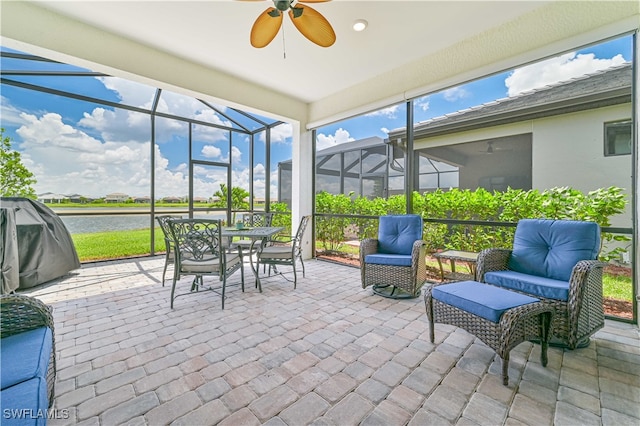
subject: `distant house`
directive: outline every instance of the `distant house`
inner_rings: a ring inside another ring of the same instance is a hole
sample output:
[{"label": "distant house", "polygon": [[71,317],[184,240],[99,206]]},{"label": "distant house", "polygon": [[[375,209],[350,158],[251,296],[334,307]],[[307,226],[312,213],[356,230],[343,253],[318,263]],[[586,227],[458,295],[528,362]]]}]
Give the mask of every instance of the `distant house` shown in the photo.
[{"label": "distant house", "polygon": [[69,197],[65,195],[61,194],[57,194],[49,192],[41,194],[40,193],[37,197],[37,201],[44,203],[61,203],[64,201],[69,201]]},{"label": "distant house", "polygon": [[194,197],[193,200],[194,203],[207,203],[210,201],[207,198],[203,197]]},{"label": "distant house", "polygon": [[136,203],[149,203],[151,202],[151,198],[148,196],[144,196],[140,197],[133,197],[133,202]]},{"label": "distant house", "polygon": [[89,197],[84,196],[80,194],[70,194],[72,195],[68,195],[69,201],[73,203],[87,203],[92,201],[93,199]]},{"label": "distant house", "polygon": [[110,193],[112,194],[107,194],[104,199],[106,203],[119,203],[126,202],[130,199],[129,195],[122,193]]},{"label": "distant house", "polygon": [[167,203],[179,203],[183,202],[182,198],[173,196],[168,196],[170,197],[164,197],[162,200],[162,202]]}]

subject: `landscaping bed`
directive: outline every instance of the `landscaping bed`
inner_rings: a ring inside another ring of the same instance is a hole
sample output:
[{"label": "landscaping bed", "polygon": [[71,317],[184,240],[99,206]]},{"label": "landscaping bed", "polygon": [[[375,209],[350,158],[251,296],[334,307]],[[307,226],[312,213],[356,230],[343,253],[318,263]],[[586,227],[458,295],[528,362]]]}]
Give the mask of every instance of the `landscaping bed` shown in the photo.
[{"label": "landscaping bed", "polygon": [[[631,301],[614,299],[606,296],[604,303],[605,314],[607,315],[631,320],[633,317],[633,307]],[[317,259],[325,260],[359,268],[359,259],[356,255],[345,253],[324,251],[317,254]],[[616,276],[631,276],[631,268],[613,265],[608,265],[605,269],[605,273]],[[440,280],[440,271],[436,268],[427,265],[428,279],[436,281]]]}]

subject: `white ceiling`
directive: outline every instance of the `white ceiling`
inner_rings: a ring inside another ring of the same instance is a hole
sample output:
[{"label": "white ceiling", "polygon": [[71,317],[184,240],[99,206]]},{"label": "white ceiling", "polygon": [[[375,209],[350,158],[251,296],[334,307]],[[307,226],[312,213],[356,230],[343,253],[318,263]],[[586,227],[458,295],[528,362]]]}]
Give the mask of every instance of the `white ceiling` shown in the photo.
[{"label": "white ceiling", "polygon": [[[272,1],[92,1],[80,1],[41,1],[37,3],[50,10],[109,32],[199,64],[236,76],[307,103],[322,99],[474,36],[544,5],[545,1],[363,1],[336,0],[326,3],[318,3],[311,5],[330,21],[337,35],[337,42],[329,48],[317,47],[301,35],[286,16],[284,20],[284,48],[282,30],[270,45],[262,49],[253,48],[249,42],[249,34],[254,20]],[[370,26],[359,34],[350,28],[355,19],[366,19]]]}]

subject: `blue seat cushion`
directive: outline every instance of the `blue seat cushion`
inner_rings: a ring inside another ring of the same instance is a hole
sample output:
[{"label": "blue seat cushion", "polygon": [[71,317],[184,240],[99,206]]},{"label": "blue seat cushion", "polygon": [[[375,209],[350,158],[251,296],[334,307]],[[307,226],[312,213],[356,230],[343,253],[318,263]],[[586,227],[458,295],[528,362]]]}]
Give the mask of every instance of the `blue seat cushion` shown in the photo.
[{"label": "blue seat cushion", "polygon": [[512,308],[523,305],[538,302],[536,298],[514,292],[497,287],[472,281],[464,281],[454,283],[435,286],[432,290],[432,297],[437,300],[498,324],[503,313]]},{"label": "blue seat cushion", "polygon": [[410,255],[415,241],[422,239],[423,229],[423,224],[422,217],[418,215],[388,215],[380,217],[379,221],[378,238],[378,253]]},{"label": "blue seat cushion", "polygon": [[2,400],[4,406],[4,389],[36,377],[46,378],[52,346],[52,333],[50,328],[46,327],[42,327],[28,331],[0,339],[0,362],[2,367],[0,370],[0,385],[3,392]]},{"label": "blue seat cushion", "polygon": [[522,292],[536,296],[551,299],[566,301],[568,300],[569,286],[569,282],[542,277],[511,271],[496,271],[494,272],[487,272],[484,276],[484,281],[488,283],[508,289]]},{"label": "blue seat cushion", "polygon": [[36,377],[1,390],[2,410],[2,425],[20,426],[25,425],[46,425],[48,402],[46,378],[41,377]]},{"label": "blue seat cushion", "polygon": [[574,266],[581,260],[593,260],[597,258],[600,246],[600,226],[594,222],[538,219],[523,219],[518,222],[515,233],[512,253],[508,263],[508,268],[514,271],[568,282]]},{"label": "blue seat cushion", "polygon": [[366,256],[365,257],[365,263],[372,264],[386,265],[395,266],[401,266],[412,267],[412,255],[384,254],[371,254]]}]

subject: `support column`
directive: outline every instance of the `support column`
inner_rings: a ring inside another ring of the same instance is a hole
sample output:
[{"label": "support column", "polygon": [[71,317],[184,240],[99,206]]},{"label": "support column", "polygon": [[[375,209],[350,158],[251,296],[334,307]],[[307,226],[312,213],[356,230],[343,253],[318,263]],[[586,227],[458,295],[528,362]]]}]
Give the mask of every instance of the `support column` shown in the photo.
[{"label": "support column", "polygon": [[632,243],[633,251],[633,269],[635,292],[634,290],[635,299],[635,324],[640,326],[640,252],[639,248],[640,234],[640,197],[639,193],[640,183],[640,154],[639,150],[640,138],[640,125],[638,117],[640,105],[640,73],[638,69],[640,65],[640,42],[639,38],[640,26],[633,36],[633,47],[634,53],[633,57],[632,92],[632,118],[632,151],[633,155],[632,180],[633,208],[632,213],[633,239]]},{"label": "support column", "polygon": [[[313,214],[313,191],[312,187],[313,179],[313,154],[312,131],[306,131],[301,123],[292,123],[293,128],[292,167],[292,231],[295,232],[303,216]],[[313,222],[310,222],[305,233],[302,244],[304,260],[312,257],[312,248]]]}]

